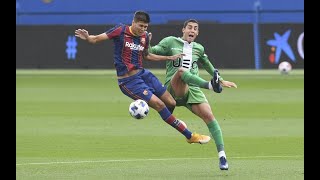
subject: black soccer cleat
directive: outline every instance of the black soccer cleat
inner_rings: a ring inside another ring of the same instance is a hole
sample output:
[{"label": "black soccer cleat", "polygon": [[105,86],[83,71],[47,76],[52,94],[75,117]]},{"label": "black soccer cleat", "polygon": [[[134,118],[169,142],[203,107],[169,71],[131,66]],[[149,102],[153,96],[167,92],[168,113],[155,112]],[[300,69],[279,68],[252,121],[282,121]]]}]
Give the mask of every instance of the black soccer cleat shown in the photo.
[{"label": "black soccer cleat", "polygon": [[228,164],[226,159],[227,158],[223,156],[219,158],[219,166],[221,170],[228,170]]},{"label": "black soccer cleat", "polygon": [[220,75],[217,69],[216,70],[215,68],[213,77],[210,82],[213,88],[213,91],[217,93],[221,93],[223,89],[220,83],[219,79]]}]

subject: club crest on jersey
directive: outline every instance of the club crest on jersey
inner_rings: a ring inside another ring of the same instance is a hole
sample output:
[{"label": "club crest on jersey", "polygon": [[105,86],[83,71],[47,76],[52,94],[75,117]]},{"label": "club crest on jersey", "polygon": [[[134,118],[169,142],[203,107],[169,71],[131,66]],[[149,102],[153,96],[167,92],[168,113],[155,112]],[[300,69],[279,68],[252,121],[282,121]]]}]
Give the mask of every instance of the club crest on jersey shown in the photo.
[{"label": "club crest on jersey", "polygon": [[146,97],[148,95],[148,91],[146,90],[144,90],[143,93]]},{"label": "club crest on jersey", "polygon": [[133,43],[125,42],[125,47],[129,47],[131,50],[136,50],[143,51],[144,49],[144,47],[140,45],[139,45]]},{"label": "club crest on jersey", "polygon": [[143,44],[145,44],[145,38],[141,38],[141,41],[139,41]]}]

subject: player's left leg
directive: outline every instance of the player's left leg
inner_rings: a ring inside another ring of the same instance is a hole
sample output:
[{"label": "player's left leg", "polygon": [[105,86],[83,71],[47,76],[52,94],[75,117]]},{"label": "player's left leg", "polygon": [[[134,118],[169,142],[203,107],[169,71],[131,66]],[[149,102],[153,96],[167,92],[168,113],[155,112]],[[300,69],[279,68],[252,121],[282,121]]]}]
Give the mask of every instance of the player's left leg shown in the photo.
[{"label": "player's left leg", "polygon": [[165,93],[162,93],[164,94],[159,97],[163,102],[164,102],[168,109],[169,109],[170,113],[173,113],[174,109],[175,109],[176,103],[175,99],[173,98],[169,92]]},{"label": "player's left leg", "polygon": [[210,105],[207,103],[200,103],[198,104],[192,104],[192,106],[191,108],[193,113],[200,117],[206,124],[215,142],[218,153],[219,159],[219,165],[221,170],[228,170],[228,164],[226,159],[226,155],[224,149],[224,144],[221,127],[220,126],[218,122],[215,118],[212,112]]}]

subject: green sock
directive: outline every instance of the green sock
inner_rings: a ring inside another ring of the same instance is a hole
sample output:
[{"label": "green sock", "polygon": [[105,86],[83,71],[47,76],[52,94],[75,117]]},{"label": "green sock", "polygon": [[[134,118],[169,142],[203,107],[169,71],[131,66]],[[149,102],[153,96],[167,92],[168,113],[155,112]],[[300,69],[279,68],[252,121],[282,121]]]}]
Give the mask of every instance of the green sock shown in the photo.
[{"label": "green sock", "polygon": [[208,124],[207,125],[209,130],[211,134],[214,139],[217,149],[218,152],[223,151],[224,151],[224,144],[223,139],[222,132],[217,120],[215,118],[213,121]]},{"label": "green sock", "polygon": [[189,71],[184,71],[184,73],[182,75],[182,79],[186,84],[191,85],[189,84],[194,84],[200,87],[201,88],[209,89],[209,82],[196,75],[194,75]]}]

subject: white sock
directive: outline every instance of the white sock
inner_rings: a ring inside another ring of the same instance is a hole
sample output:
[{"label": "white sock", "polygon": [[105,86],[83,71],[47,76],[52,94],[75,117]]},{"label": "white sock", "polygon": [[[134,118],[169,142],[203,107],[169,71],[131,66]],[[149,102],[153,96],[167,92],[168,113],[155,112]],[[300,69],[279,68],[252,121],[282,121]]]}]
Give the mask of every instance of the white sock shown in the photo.
[{"label": "white sock", "polygon": [[226,155],[224,151],[220,151],[218,154],[219,158],[223,156],[226,158]]},{"label": "white sock", "polygon": [[210,90],[214,90],[213,89],[211,82],[209,80],[208,87]]}]

